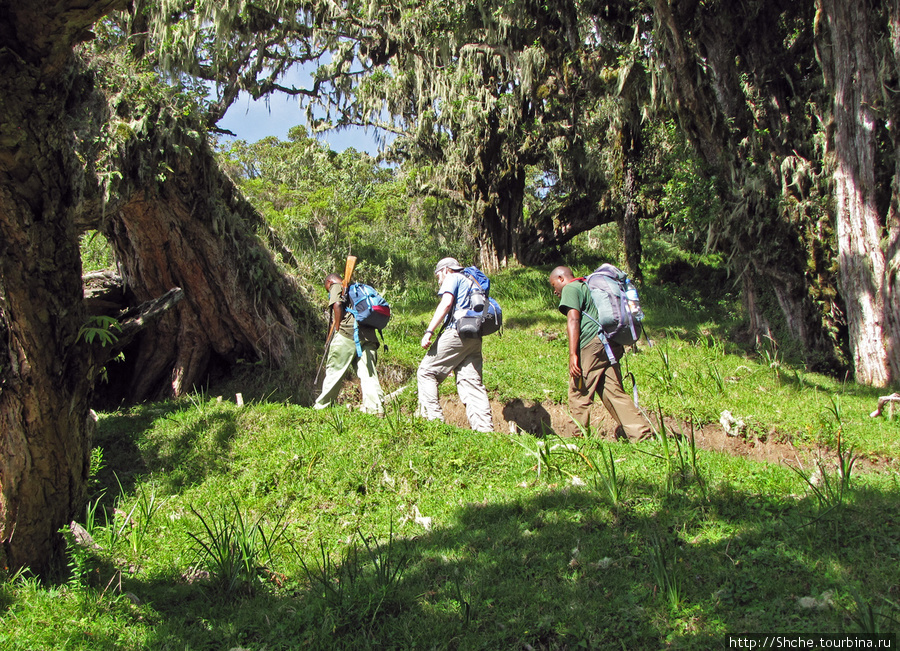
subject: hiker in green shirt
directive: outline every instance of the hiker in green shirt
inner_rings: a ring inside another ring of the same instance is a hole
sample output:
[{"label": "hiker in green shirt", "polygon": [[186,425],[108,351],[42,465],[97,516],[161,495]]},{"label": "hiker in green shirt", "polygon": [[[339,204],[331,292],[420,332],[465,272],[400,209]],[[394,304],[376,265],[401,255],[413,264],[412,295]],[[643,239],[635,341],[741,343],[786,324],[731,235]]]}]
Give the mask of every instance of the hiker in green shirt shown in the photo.
[{"label": "hiker in green shirt", "polygon": [[[589,288],[583,280],[575,278],[571,268],[560,265],[550,273],[549,282],[555,294],[560,297],[559,310],[566,315],[569,358],[569,373],[568,404],[573,419],[586,433],[590,427],[590,409],[594,396],[598,395],[611,416],[617,421],[630,440],[643,440],[651,435],[650,424],[625,391],[623,387],[620,365],[614,361],[610,362],[604,344],[598,336],[599,328],[597,311]],[[621,345],[612,344],[612,350],[615,360],[621,359],[624,350]]]}]

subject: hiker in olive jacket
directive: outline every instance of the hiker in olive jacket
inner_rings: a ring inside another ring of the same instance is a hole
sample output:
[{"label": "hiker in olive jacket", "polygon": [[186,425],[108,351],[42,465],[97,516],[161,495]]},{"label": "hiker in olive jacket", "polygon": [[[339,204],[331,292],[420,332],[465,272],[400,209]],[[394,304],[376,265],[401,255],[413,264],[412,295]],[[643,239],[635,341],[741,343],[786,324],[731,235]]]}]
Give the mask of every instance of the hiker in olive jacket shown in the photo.
[{"label": "hiker in olive jacket", "polygon": [[358,329],[360,342],[361,355],[357,355],[357,349],[354,340],[354,316],[345,307],[345,299],[343,295],[342,278],[336,274],[329,274],[324,281],[325,288],[329,293],[329,309],[331,310],[332,326],[338,329],[333,335],[328,348],[324,378],[321,393],[313,406],[317,409],[326,408],[334,402],[340,392],[342,382],[352,363],[356,361],[356,371],[359,378],[362,397],[361,411],[369,413],[383,414],[382,390],[376,369],[376,357],[379,344],[375,328],[360,325]]}]

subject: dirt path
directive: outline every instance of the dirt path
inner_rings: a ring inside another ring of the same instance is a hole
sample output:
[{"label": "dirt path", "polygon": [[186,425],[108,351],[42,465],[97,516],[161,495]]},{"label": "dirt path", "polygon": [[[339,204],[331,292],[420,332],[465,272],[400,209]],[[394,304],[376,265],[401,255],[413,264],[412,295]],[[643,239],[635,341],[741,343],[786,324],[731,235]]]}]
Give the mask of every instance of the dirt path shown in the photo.
[{"label": "dirt path", "polygon": [[[833,465],[837,452],[825,446],[796,445],[775,434],[764,436],[755,435],[729,436],[719,423],[711,423],[694,430],[695,443],[702,449],[721,452],[758,461],[780,464],[787,464],[808,469],[815,468],[815,458],[825,459]],[[509,402],[491,401],[494,428],[496,432],[512,433],[520,431],[540,436],[545,433],[551,436],[558,434],[564,437],[575,435],[578,430],[570,418],[566,405],[545,402],[535,403],[517,399]],[[855,460],[854,471],[865,472],[900,472],[900,459],[867,455]],[[464,428],[469,428],[465,411],[456,394],[440,398],[446,422]],[[614,440],[616,424],[600,404],[594,404],[591,414],[591,423],[604,439]],[[665,418],[667,430],[690,435],[690,425],[672,418]],[[391,378],[393,384],[400,385],[403,377]],[[399,391],[407,390],[408,385],[403,385]],[[651,416],[655,427],[657,417]]]},{"label": "dirt path", "polygon": [[[817,455],[826,459],[833,459],[836,452],[824,447],[795,447],[792,443],[778,440],[774,436],[761,439],[755,435],[745,436],[729,436],[719,423],[706,425],[694,431],[695,443],[702,449],[722,452],[754,460],[809,468]],[[572,436],[577,430],[570,418],[566,406],[548,403],[532,403],[520,400],[507,403],[491,401],[495,432],[510,432],[523,431],[536,435],[557,433],[561,436]],[[441,398],[446,422],[462,427],[468,427],[465,409],[456,396]],[[592,408],[591,421],[605,439],[614,440],[616,425],[602,406],[596,405]],[[895,459],[862,457],[856,460],[855,470],[870,472],[896,470],[900,467]],[[690,425],[667,417],[665,424],[670,431],[680,432],[687,436],[690,432]]]}]

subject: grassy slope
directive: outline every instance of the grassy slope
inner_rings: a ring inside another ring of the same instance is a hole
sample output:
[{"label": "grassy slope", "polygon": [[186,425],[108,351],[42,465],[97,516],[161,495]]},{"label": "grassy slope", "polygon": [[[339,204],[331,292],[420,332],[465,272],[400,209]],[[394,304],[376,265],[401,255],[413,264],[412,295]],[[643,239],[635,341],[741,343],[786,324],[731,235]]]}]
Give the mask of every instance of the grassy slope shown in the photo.
[{"label": "grassy slope", "polygon": [[[23,577],[0,584],[0,646],[11,649],[566,648],[722,648],[729,633],[851,633],[893,626],[900,582],[897,471],[862,475],[854,469],[847,494],[831,464],[815,493],[796,471],[656,441],[632,445],[593,440],[539,440],[529,435],[485,435],[412,418],[414,391],[406,391],[382,420],[339,409],[316,412],[292,403],[257,400],[243,407],[205,395],[102,415],[97,442],[106,464],[96,478],[100,507],[88,527],[103,550],[73,553],[69,582],[47,588]],[[756,360],[734,352],[704,308],[651,288],[645,292],[649,327],[657,345],[627,359],[647,402],[658,404],[665,414],[713,423],[724,408],[746,419],[753,434],[775,435],[803,443],[852,444],[858,452],[896,457],[899,422],[868,418],[878,392],[812,375],[786,365],[774,354]],[[505,307],[506,333],[485,342],[485,381],[495,398],[564,401],[565,351],[563,324],[541,270],[511,270],[495,279],[495,294]],[[433,305],[427,291],[396,309],[384,362],[412,370],[420,357],[417,343]],[[203,549],[228,538],[245,545],[246,567],[224,552],[217,566]],[[868,629],[856,622],[871,614]]]}]

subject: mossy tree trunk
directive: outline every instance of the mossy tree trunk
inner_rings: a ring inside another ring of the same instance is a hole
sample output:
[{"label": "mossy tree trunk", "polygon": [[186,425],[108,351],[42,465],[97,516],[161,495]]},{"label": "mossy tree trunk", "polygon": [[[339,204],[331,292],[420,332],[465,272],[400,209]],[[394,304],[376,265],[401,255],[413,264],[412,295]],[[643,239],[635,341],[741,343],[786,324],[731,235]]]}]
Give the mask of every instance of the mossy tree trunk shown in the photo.
[{"label": "mossy tree trunk", "polygon": [[790,333],[800,343],[810,369],[835,372],[845,369],[840,338],[840,304],[831,262],[836,246],[830,232],[832,225],[827,171],[818,147],[820,122],[815,110],[828,98],[819,79],[807,72],[816,66],[813,45],[814,8],[811,4],[766,0],[744,4],[726,3],[711,5],[654,0],[654,14],[662,62],[659,66],[665,97],[682,131],[714,172],[726,205],[723,213],[714,216],[711,241],[717,249],[727,253],[736,276],[749,273],[756,276],[742,287],[773,287]]},{"label": "mossy tree trunk", "polygon": [[94,372],[91,350],[79,335],[85,317],[76,211],[82,188],[81,164],[74,155],[72,126],[67,117],[80,111],[85,79],[75,71],[71,48],[88,26],[118,3],[109,1],[81,2],[34,1],[27,3],[0,0],[0,116],[0,334],[0,504],[0,565],[12,568],[29,566],[37,572],[46,569],[61,540],[56,532],[70,521],[83,500],[90,450],[89,403]]},{"label": "mossy tree trunk", "polygon": [[[125,277],[139,301],[177,294],[181,300],[156,331],[143,335],[132,385],[132,396],[177,395],[201,377],[211,356],[267,360],[276,365],[287,362],[294,339],[315,328],[314,315],[257,237],[261,221],[217,167],[202,130],[190,124],[185,138],[173,137],[179,112],[123,117],[122,85],[114,89],[118,104],[108,113],[100,79],[87,73],[72,51],[96,20],[123,4],[114,0],[36,0],[26,3],[0,0],[0,265],[0,566],[14,569],[27,566],[38,573],[48,569],[63,540],[57,533],[80,511],[88,475],[92,425],[90,407],[95,379],[108,356],[96,351],[81,334],[86,322],[79,239],[86,228],[102,229],[114,243]],[[122,176],[102,210],[93,160],[85,159],[99,132],[84,123],[96,119],[120,121],[107,125],[113,143],[120,132],[134,132],[130,140],[105,153],[107,171]],[[151,100],[134,103],[150,111]],[[137,133],[139,123],[151,130]]]},{"label": "mossy tree trunk", "polygon": [[[114,249],[125,282],[139,302],[150,300],[177,286],[184,290],[184,300],[154,328],[142,333],[128,361],[131,368],[125,400],[131,401],[176,396],[204,383],[208,369],[214,360],[230,368],[239,360],[264,361],[279,368],[291,359],[300,339],[315,329],[314,319],[297,322],[314,313],[291,280],[280,271],[268,249],[260,242],[256,229],[266,228],[257,212],[238,193],[229,178],[221,172],[206,143],[198,143],[187,155],[173,156],[167,160],[173,171],[163,183],[154,186],[136,177],[126,179],[120,188],[123,199],[103,228]],[[128,161],[123,161],[122,169],[132,169]]]},{"label": "mossy tree trunk", "polygon": [[[886,319],[892,336],[890,363],[894,382],[900,377],[900,344],[896,341],[900,333],[900,101],[893,87],[883,83],[883,101],[889,126],[888,130],[891,146],[890,152],[893,160],[892,192],[886,220],[887,234],[885,240],[886,277],[884,286]],[[888,68],[895,79],[900,78],[900,0],[891,0],[887,5],[889,45],[886,61]]]},{"label": "mossy tree trunk", "polygon": [[623,211],[617,221],[624,254],[626,270],[633,279],[643,281],[642,267],[642,248],[639,222],[641,217],[642,209],[638,201],[639,168],[642,151],[641,130],[638,122],[633,121],[625,124],[622,128],[621,135],[623,155],[622,178]]},{"label": "mossy tree trunk", "polygon": [[477,221],[480,225],[478,240],[481,244],[479,264],[489,273],[507,267],[509,263],[522,258],[519,244],[525,188],[524,176],[522,168],[517,167],[497,176],[494,181],[476,186],[483,191],[483,198],[475,202],[475,206],[482,211]]}]

